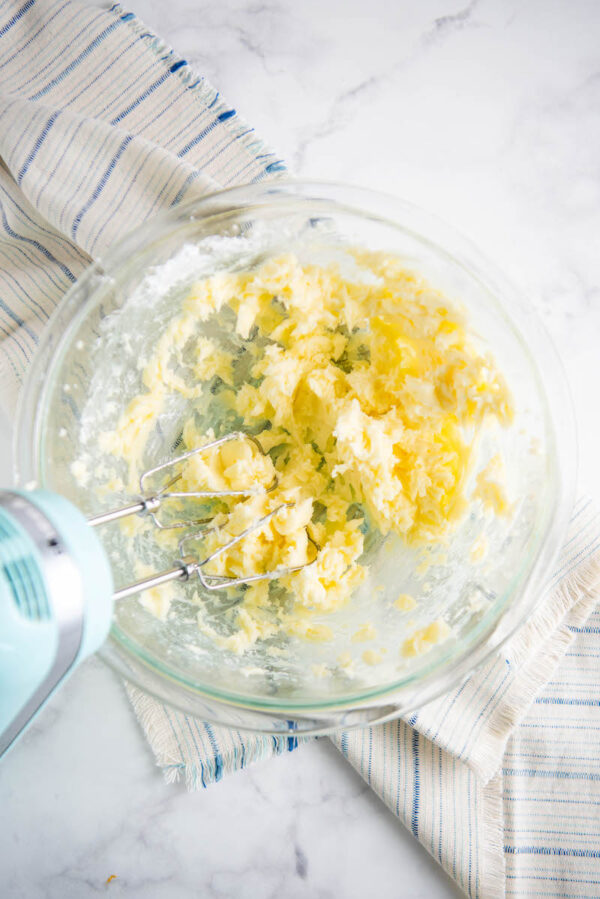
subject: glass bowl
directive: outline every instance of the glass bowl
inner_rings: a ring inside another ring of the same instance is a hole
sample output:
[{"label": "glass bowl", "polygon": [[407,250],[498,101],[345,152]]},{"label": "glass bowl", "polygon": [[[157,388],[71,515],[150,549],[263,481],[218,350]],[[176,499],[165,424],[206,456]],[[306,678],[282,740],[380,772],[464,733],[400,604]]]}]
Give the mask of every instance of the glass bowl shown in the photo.
[{"label": "glass bowl", "polygon": [[[326,617],[335,639],[324,644],[285,639],[273,649],[259,645],[244,657],[219,649],[197,628],[195,601],[208,602],[193,586],[181,584],[181,597],[162,618],[150,613],[135,596],[116,604],[111,634],[101,654],[114,669],[144,690],[189,713],[217,723],[272,733],[316,733],[378,722],[412,710],[455,685],[499,647],[533,610],[563,537],[572,501],[575,456],[571,404],[561,367],[542,326],[525,300],[462,236],[418,208],[385,195],[342,185],[281,180],[224,191],[180,206],[131,233],[85,273],[63,299],[46,328],[22,394],[16,432],[17,479],[21,484],[42,486],[62,493],[88,514],[117,505],[129,497],[103,494],[98,434],[111,426],[142,384],[138,361],[147,355],[196,279],[220,271],[245,268],[279,252],[295,252],[306,259],[344,253],[348,245],[392,252],[467,311],[473,331],[491,351],[513,394],[517,414],[512,427],[490,429],[479,450],[481,460],[502,453],[513,516],[502,521],[485,515],[475,502],[440,557],[405,547],[397,537],[378,542],[369,552],[370,576],[343,609]],[[119,585],[131,580],[139,548],[112,524],[101,531]],[[450,638],[421,655],[405,660],[397,650],[410,631],[441,617],[452,626]],[[367,619],[377,624],[382,663],[367,666],[349,637]],[[162,461],[185,409],[176,406],[157,424],[166,438],[146,450],[147,465]],[[71,472],[83,451],[96,460],[95,479],[84,489]],[[389,611],[401,591],[420,599],[410,617]],[[475,538],[484,532],[489,547],[484,564],[474,564],[470,552]],[[160,549],[141,547],[154,567],[170,567]],[[335,665],[341,651],[356,650],[351,673]]]}]

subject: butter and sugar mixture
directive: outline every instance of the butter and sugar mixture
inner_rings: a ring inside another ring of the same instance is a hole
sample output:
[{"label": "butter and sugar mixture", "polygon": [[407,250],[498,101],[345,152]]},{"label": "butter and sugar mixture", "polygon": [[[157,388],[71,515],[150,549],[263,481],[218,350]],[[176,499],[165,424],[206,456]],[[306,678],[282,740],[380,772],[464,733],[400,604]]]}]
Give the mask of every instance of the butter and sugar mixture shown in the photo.
[{"label": "butter and sugar mixture", "polygon": [[[247,587],[233,613],[238,627],[222,644],[237,653],[277,631],[322,641],[331,635],[322,617],[347,601],[366,575],[363,553],[367,535],[395,533],[411,545],[441,543],[469,505],[466,486],[477,438],[489,418],[507,426],[513,417],[509,392],[491,356],[479,345],[462,313],[393,255],[353,249],[350,275],[336,263],[318,264],[283,254],[249,270],[216,274],[197,283],[143,365],[143,391],[130,402],[115,431],[102,435],[104,449],[127,460],[133,486],[152,424],[175,394],[191,409],[181,428],[180,450],[201,446],[215,435],[192,410],[210,392],[212,404],[222,411],[218,434],[238,427],[256,436],[267,455],[260,455],[248,441],[234,441],[190,459],[182,472],[181,489],[232,489],[278,485],[271,492],[221,501],[214,509],[216,529],[205,538],[207,553],[283,503],[287,504],[270,522],[211,563],[211,573],[238,576],[313,563],[286,577],[276,592],[266,580]],[[211,324],[230,322],[236,337],[229,349],[211,335]],[[501,512],[498,483],[494,495],[496,511]]]}]

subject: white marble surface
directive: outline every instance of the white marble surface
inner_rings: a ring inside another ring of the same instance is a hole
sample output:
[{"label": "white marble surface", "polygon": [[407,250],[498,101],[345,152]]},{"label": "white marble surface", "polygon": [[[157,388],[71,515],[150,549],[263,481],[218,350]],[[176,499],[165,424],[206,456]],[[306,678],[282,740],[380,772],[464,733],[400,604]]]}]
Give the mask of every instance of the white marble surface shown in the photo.
[{"label": "white marble surface", "polygon": [[[247,120],[279,149],[297,174],[349,181],[399,194],[440,214],[468,234],[530,294],[558,346],[572,386],[580,438],[580,486],[600,495],[597,381],[600,332],[600,7],[595,0],[495,0],[402,2],[353,0],[255,3],[246,1],[131,0],[130,7],[221,89]],[[102,894],[150,899],[301,897],[423,897],[439,899],[460,894],[325,740],[244,772],[198,794],[188,796],[180,786],[165,787],[115,677],[94,659],[80,670],[0,767],[0,894],[4,897],[75,899]],[[7,423],[0,421],[0,483],[8,484]]]}]

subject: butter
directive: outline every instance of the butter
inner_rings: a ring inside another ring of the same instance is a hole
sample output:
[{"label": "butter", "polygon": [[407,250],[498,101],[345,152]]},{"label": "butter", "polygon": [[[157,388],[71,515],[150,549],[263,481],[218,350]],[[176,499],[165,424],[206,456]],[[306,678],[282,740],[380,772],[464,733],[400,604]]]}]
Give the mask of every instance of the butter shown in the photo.
[{"label": "butter", "polygon": [[[101,435],[102,447],[129,464],[130,487],[137,482],[147,442],[169,395],[200,403],[215,375],[227,386],[216,397],[260,442],[268,456],[261,455],[249,441],[237,441],[191,457],[182,470],[178,490],[256,488],[257,496],[226,498],[204,543],[210,553],[261,517],[288,503],[269,523],[211,562],[209,573],[234,577],[305,565],[281,581],[293,603],[274,605],[267,582],[250,585],[237,608],[235,633],[215,638],[223,648],[238,654],[278,632],[310,641],[332,640],[332,629],[314,618],[339,610],[368,575],[362,560],[366,524],[384,535],[393,532],[413,546],[440,545],[468,507],[464,488],[472,461],[472,437],[490,416],[505,426],[512,420],[511,398],[491,358],[477,347],[462,315],[442,296],[390,254],[354,250],[350,253],[365,276],[358,280],[345,276],[337,265],[323,266],[302,262],[290,254],[268,260],[254,270],[214,275],[195,284],[180,313],[166,328],[151,357],[141,363],[144,390],[130,402],[114,432]],[[200,325],[227,312],[234,317],[238,341],[244,343],[250,364],[241,376],[237,358],[200,333]],[[475,496],[499,515],[508,509],[494,467],[478,476]],[[437,621],[404,642],[403,655],[416,654],[444,638],[444,622]],[[215,435],[201,430],[192,414],[182,428],[182,451],[208,443]],[[375,627],[367,623],[352,636],[353,643],[376,638]],[[414,598],[402,593],[394,605],[403,612],[415,608]],[[381,653],[369,649],[361,655],[366,664],[377,664]],[[175,548],[179,534],[160,536],[160,541]],[[164,602],[156,602],[156,613],[166,615]]]},{"label": "butter", "polygon": [[362,654],[362,659],[367,665],[372,666],[379,664],[384,660],[385,650],[375,651],[377,650],[365,650]]},{"label": "butter", "polygon": [[471,562],[476,563],[482,561],[486,556],[488,548],[488,542],[486,536],[482,533],[473,543],[470,549],[470,558]]},{"label": "butter", "polygon": [[500,516],[508,514],[509,510],[509,505],[504,484],[504,468],[502,458],[496,454],[489,462],[482,471],[477,474],[475,490],[473,492],[473,498],[480,500],[486,510]]},{"label": "butter", "polygon": [[404,593],[399,595],[398,599],[394,602],[394,607],[402,611],[408,611],[412,610],[416,607],[417,603],[414,597],[408,594]]},{"label": "butter", "polygon": [[348,652],[343,652],[337,657],[337,661],[341,669],[350,669],[353,665],[353,660],[351,654]]},{"label": "butter", "polygon": [[375,639],[377,635],[377,629],[369,622],[362,626],[359,630],[354,633],[351,639],[353,643],[364,642]]},{"label": "butter", "polygon": [[408,658],[416,656],[428,651],[434,646],[447,639],[451,635],[452,630],[448,624],[442,619],[437,619],[426,626],[418,630],[408,639],[402,644],[401,653],[403,656]]}]

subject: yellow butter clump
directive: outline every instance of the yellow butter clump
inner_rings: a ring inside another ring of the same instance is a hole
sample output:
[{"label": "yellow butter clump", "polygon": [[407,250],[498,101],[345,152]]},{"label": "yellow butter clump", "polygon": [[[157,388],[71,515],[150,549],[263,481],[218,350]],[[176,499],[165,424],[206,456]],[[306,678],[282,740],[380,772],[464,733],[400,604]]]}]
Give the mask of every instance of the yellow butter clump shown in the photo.
[{"label": "yellow butter clump", "polygon": [[417,603],[414,597],[409,594],[403,593],[397,599],[394,604],[396,608],[402,611],[408,611],[412,610],[416,607]]},{"label": "yellow butter clump", "polygon": [[367,622],[353,634],[352,639],[353,643],[363,642],[375,639],[377,635],[377,630],[371,622]]},{"label": "yellow butter clump", "polygon": [[401,652],[404,657],[413,657],[421,654],[427,651],[437,644],[445,640],[451,635],[452,631],[449,625],[442,619],[437,619],[428,625],[418,630],[408,639],[402,645]]},{"label": "yellow butter clump", "polygon": [[504,468],[502,459],[499,455],[495,455],[482,471],[478,473],[476,480],[476,487],[473,494],[474,498],[480,499],[486,509],[497,515],[504,515],[508,513],[509,506],[504,485]]}]

